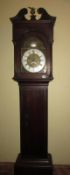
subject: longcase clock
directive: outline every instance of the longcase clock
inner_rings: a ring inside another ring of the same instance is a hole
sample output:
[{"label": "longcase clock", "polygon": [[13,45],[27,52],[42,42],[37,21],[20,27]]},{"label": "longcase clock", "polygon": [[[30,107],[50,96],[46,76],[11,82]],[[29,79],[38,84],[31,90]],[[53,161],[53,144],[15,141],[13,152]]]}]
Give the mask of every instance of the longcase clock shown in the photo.
[{"label": "longcase clock", "polygon": [[[30,14],[30,19],[27,18],[28,10],[29,9],[24,8],[20,10],[16,16],[12,18],[11,19],[13,26],[13,32],[14,54],[14,80],[18,82],[19,86],[20,100],[20,153],[17,158],[14,169],[14,174],[17,175],[25,175],[29,173],[32,175],[32,174],[37,175],[35,174],[44,175],[52,175],[53,169],[52,158],[51,154],[48,153],[48,85],[51,80],[53,80],[52,67],[52,55],[53,33],[53,29],[56,18],[51,16],[47,13],[45,9],[41,8],[36,9],[34,8],[30,8],[29,6]],[[39,18],[37,18],[36,14],[38,14]]]}]

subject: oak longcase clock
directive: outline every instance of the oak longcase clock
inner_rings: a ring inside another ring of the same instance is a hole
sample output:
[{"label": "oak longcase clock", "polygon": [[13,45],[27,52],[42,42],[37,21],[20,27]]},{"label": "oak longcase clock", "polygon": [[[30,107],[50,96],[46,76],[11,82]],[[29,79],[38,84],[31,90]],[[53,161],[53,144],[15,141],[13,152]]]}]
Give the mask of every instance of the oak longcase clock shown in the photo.
[{"label": "oak longcase clock", "polygon": [[[21,175],[30,173],[31,175],[34,174],[48,175],[52,175],[53,169],[52,158],[51,154],[48,153],[48,86],[49,82],[53,79],[52,68],[52,53],[53,33],[53,29],[56,18],[51,16],[47,13],[45,9],[41,8],[36,9],[31,7],[30,6],[27,10],[26,8],[21,9],[17,15],[11,19],[13,26],[13,32],[14,54],[14,80],[18,82],[19,86],[20,100],[20,154],[19,154],[15,164],[14,173],[16,175]],[[27,18],[27,15],[30,10],[30,19]]]}]

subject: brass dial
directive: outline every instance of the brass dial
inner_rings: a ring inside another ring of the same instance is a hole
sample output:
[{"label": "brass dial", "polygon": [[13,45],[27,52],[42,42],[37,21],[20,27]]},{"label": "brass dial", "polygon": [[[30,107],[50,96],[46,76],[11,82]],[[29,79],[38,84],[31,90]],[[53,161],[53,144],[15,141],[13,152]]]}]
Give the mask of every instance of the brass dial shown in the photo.
[{"label": "brass dial", "polygon": [[29,72],[35,73],[40,71],[44,68],[45,64],[45,56],[42,51],[38,50],[40,49],[33,48],[35,49],[32,48],[24,52],[22,59],[22,64],[25,69]]}]

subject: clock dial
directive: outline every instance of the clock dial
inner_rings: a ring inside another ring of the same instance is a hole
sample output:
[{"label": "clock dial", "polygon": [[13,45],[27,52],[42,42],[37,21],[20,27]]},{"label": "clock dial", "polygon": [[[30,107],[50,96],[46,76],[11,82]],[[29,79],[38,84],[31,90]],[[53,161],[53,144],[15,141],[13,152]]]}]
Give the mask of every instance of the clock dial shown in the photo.
[{"label": "clock dial", "polygon": [[32,49],[34,48],[30,49],[24,52],[22,59],[22,64],[25,69],[29,72],[35,73],[41,71],[44,67],[46,62],[45,59],[46,61],[45,56],[43,53],[43,52],[38,49],[34,49],[36,48]]}]

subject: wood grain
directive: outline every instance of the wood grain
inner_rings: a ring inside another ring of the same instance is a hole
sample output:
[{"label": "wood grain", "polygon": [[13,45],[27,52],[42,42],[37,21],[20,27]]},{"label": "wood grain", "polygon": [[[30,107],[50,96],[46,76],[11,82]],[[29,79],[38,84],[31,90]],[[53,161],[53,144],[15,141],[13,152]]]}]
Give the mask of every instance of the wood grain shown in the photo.
[{"label": "wood grain", "polygon": [[54,166],[54,171],[53,175],[70,175],[70,165],[66,166],[68,165],[57,165],[59,166]]},{"label": "wood grain", "polygon": [[[14,175],[14,163],[9,162],[11,163],[6,162],[8,163],[0,163],[0,175]],[[53,175],[70,175],[70,165],[54,165],[54,170]]]}]

